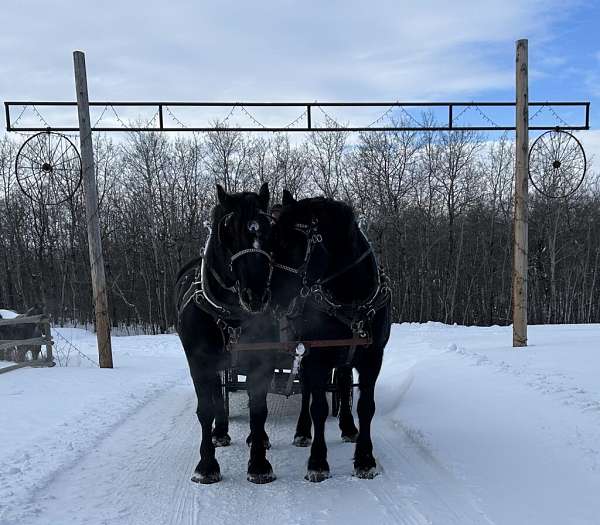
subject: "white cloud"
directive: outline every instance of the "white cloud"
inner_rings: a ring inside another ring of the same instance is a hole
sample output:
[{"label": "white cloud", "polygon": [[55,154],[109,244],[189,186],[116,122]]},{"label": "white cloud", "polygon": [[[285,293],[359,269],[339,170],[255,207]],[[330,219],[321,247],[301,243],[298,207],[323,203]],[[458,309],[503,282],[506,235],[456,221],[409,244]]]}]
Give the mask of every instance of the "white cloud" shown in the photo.
[{"label": "white cloud", "polygon": [[1,63],[7,71],[0,79],[0,95],[4,98],[73,98],[71,53],[74,48],[86,50],[92,98],[129,99],[308,99],[451,98],[456,95],[471,95],[512,86],[514,42],[517,37],[547,38],[556,2],[506,0],[501,2],[492,0],[397,2],[274,0],[259,2],[140,1],[132,2],[115,1],[89,2],[83,11],[80,3],[64,1],[13,2],[3,7],[4,29],[9,28],[0,39]]},{"label": "white cloud", "polygon": [[586,131],[581,131],[576,135],[584,148],[588,164],[588,169],[591,171],[598,172],[600,167],[600,130],[590,130]]}]

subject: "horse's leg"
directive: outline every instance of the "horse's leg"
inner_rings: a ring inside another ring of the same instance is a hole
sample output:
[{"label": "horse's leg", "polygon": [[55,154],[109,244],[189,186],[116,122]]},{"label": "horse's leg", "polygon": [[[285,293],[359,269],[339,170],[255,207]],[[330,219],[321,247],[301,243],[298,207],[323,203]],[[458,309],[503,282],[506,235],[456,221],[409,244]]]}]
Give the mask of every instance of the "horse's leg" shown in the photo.
[{"label": "horse's leg", "polygon": [[204,484],[208,484],[217,482],[221,480],[220,468],[215,456],[215,448],[212,441],[212,427],[215,415],[214,391],[218,384],[218,377],[215,369],[207,369],[198,365],[193,355],[188,354],[188,360],[193,381],[198,401],[197,414],[202,430],[202,435],[200,449],[200,461],[197,466],[192,477],[192,481]]},{"label": "horse's leg", "polygon": [[329,410],[326,393],[327,380],[331,372],[326,367],[318,366],[307,368],[304,376],[312,398],[310,412],[314,428],[314,439],[312,445],[305,478],[312,482],[320,482],[330,477],[330,471],[327,459],[327,449],[325,439],[325,424]]},{"label": "horse's leg", "polygon": [[340,398],[339,419],[339,426],[341,433],[341,437],[344,442],[356,442],[358,435],[358,430],[355,425],[352,413],[352,405],[353,371],[352,367],[348,366],[343,366],[336,369],[337,380],[336,384]]},{"label": "horse's leg", "polygon": [[[376,469],[376,463],[373,453],[373,447],[371,437],[371,423],[375,412],[374,389],[381,365],[381,355],[378,359],[374,359],[369,362],[363,363],[359,366],[359,386],[360,394],[357,406],[357,410],[359,421],[359,433],[357,438],[354,459],[354,475],[359,478],[368,479],[374,478],[378,473]],[[378,354],[374,351],[371,355],[374,357]]]},{"label": "horse's leg", "polygon": [[[215,414],[215,426],[212,432],[212,440],[215,447],[223,447],[231,445],[231,438],[228,432],[228,422],[229,424],[227,407],[225,407],[225,399],[223,395],[223,386],[221,383],[221,377],[219,373],[214,394]],[[226,373],[224,376],[224,381],[226,381]]]},{"label": "horse's leg", "polygon": [[249,399],[250,425],[250,456],[247,477],[248,481],[259,484],[268,483],[276,479],[270,463],[266,458],[266,442],[268,442],[268,438],[265,431],[265,424],[268,412],[267,405],[267,395],[269,383],[272,375],[272,370],[265,366],[259,366],[251,370],[247,376],[247,388]]},{"label": "horse's leg", "polygon": [[303,370],[301,369],[300,373],[301,389],[302,401],[300,414],[298,420],[293,442],[294,445],[300,447],[307,447],[311,445],[312,440],[311,431],[312,423],[310,413],[310,391],[305,383]]},{"label": "horse's leg", "polygon": [[[266,450],[270,450],[271,446],[270,440],[265,430],[263,437],[263,443]],[[247,447],[251,447],[252,439],[252,433],[251,433],[247,436],[246,441]]]}]

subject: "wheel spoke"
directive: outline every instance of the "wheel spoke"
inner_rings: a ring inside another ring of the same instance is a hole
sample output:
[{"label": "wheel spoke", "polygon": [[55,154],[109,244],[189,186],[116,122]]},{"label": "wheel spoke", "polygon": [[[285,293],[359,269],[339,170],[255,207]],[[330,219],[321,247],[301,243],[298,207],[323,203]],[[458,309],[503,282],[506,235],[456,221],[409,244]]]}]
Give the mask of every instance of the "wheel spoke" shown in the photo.
[{"label": "wheel spoke", "polygon": [[33,201],[43,206],[60,204],[72,198],[79,187],[81,182],[81,163],[79,154],[75,146],[66,136],[51,131],[49,132],[41,132],[28,138],[19,150],[15,164],[17,181],[22,191]]},{"label": "wheel spoke", "polygon": [[572,194],[581,184],[585,176],[586,170],[585,153],[579,141],[571,134],[562,130],[545,132],[537,138],[531,148],[530,153],[529,175],[533,186],[546,197],[553,198],[565,197]]}]

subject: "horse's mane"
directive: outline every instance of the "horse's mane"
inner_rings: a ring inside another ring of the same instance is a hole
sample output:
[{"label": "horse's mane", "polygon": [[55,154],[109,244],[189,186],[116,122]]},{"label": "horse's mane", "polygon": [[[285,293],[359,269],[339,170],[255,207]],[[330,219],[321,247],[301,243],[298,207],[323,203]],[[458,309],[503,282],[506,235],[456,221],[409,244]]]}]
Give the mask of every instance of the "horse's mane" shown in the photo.
[{"label": "horse's mane", "polygon": [[306,213],[318,217],[322,228],[331,228],[337,235],[332,235],[332,238],[338,240],[340,245],[347,246],[347,242],[353,242],[358,231],[355,226],[356,222],[355,212],[350,205],[342,201],[322,196],[298,200],[294,207],[299,214]]},{"label": "horse's mane", "polygon": [[182,277],[191,269],[198,265],[198,264],[202,259],[201,255],[200,257],[195,257],[187,262],[183,267],[181,267],[177,274],[175,281],[176,283],[179,282]]}]

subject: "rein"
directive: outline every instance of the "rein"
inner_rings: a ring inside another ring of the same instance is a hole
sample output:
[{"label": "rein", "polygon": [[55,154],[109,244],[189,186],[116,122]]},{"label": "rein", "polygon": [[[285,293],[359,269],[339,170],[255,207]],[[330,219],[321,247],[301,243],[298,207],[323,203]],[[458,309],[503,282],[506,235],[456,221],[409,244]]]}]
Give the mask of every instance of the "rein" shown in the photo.
[{"label": "rein", "polygon": [[[215,239],[215,231],[208,225],[209,235],[204,248],[204,255],[201,259],[201,263],[196,267],[194,277],[182,299],[182,303],[178,310],[179,316],[192,300],[201,309],[213,317],[222,334],[225,344],[227,343],[225,335],[229,335],[229,343],[236,343],[241,335],[241,326],[232,326],[231,321],[241,321],[249,310],[241,297],[240,283],[237,279],[233,285],[228,285],[223,277],[214,266],[209,264],[206,256],[211,242]],[[270,285],[273,268],[273,263],[271,254],[259,248],[248,248],[232,253],[222,241],[221,230],[222,226],[233,216],[234,212],[230,212],[221,217],[216,225],[216,240],[224,249],[229,259],[228,263],[224,260],[225,266],[233,273],[233,263],[248,254],[258,254],[267,258],[269,265],[269,272],[267,280],[267,289],[270,293]],[[239,302],[239,309],[237,304],[231,305],[218,300],[210,290],[208,275],[212,276],[218,286],[226,291],[236,295]],[[268,216],[272,220],[271,215],[261,211],[259,213]]]},{"label": "rein", "polygon": [[[302,233],[307,236],[307,248],[303,262],[300,266],[296,268],[286,265],[278,263],[273,263],[273,267],[298,275],[303,276],[303,286],[308,287],[312,286],[306,281],[308,265],[315,245],[322,243],[323,239],[321,234],[318,232],[317,223],[311,226],[304,224],[298,223],[294,225],[294,229]],[[373,252],[371,244],[364,236],[367,241],[368,247],[361,255],[341,269],[326,277],[317,280],[313,285],[322,285],[327,283],[342,275],[359,264]]]},{"label": "rein", "polygon": [[[369,330],[370,324],[375,315],[389,300],[391,291],[387,282],[387,278],[381,269],[374,263],[377,275],[377,284],[372,292],[366,300],[360,303],[343,304],[338,302],[323,286],[341,276],[357,266],[373,253],[372,246],[363,231],[358,228],[369,247],[352,261],[333,273],[317,280],[313,283],[308,282],[308,269],[314,248],[320,244],[325,251],[326,249],[322,244],[323,239],[316,222],[311,225],[301,224],[295,224],[293,228],[307,236],[307,246],[305,256],[301,265],[296,268],[274,262],[273,267],[302,277],[302,288],[290,305],[287,315],[291,316],[310,299],[313,307],[335,318],[352,330],[355,340],[369,338]],[[347,362],[351,363],[357,344],[352,344],[347,357]]]},{"label": "rein", "polygon": [[[272,266],[272,256],[267,252],[258,248],[246,248],[230,255],[229,265],[230,271],[233,271],[233,262],[243,256],[253,253],[263,255],[268,259],[270,266]],[[227,222],[234,214],[234,212],[229,212],[220,219],[217,224],[217,238],[220,244],[224,246],[222,241],[221,230],[222,224]],[[239,284],[238,282],[232,287],[225,286],[215,270],[211,268],[211,273],[222,287],[230,291],[235,291],[239,292]],[[273,221],[272,215],[259,210],[259,214],[269,217],[269,221]],[[212,235],[212,230],[210,230],[209,240]],[[226,249],[230,254],[231,252],[227,247]]]}]

